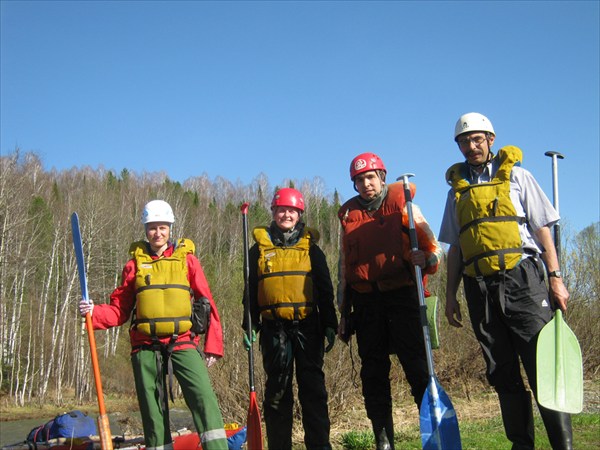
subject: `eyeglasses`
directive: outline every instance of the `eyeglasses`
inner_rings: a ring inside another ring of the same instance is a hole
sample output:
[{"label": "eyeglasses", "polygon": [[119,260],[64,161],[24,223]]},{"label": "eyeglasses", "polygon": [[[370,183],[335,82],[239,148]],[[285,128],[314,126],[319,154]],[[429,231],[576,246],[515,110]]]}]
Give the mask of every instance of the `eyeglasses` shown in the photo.
[{"label": "eyeglasses", "polygon": [[459,146],[464,147],[470,146],[471,142],[475,144],[477,146],[481,145],[486,139],[486,136],[479,135],[477,136],[467,137],[458,139],[457,141]]}]

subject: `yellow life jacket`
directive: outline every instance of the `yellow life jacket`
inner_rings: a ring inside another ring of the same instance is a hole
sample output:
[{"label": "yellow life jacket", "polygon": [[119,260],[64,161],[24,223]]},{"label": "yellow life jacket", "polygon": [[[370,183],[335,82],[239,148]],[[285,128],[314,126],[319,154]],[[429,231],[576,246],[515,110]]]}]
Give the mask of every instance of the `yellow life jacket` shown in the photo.
[{"label": "yellow life jacket", "polygon": [[253,236],[258,245],[259,250],[258,267],[258,298],[259,310],[262,317],[269,320],[281,319],[286,320],[301,320],[308,316],[314,308],[313,293],[313,285],[309,252],[310,246],[318,241],[319,236],[318,231],[305,227],[304,234],[294,246],[282,247],[274,245],[269,236],[267,227],[258,227],[253,230]]},{"label": "yellow life jacket", "polygon": [[469,183],[468,167],[467,163],[458,163],[450,167],[446,173],[446,181],[454,188],[456,203],[456,214],[460,227],[459,240],[462,253],[465,273],[471,277],[486,276],[515,267],[521,259],[523,251],[519,229],[519,225],[525,222],[525,217],[518,217],[510,196],[510,175],[513,167],[522,161],[522,152],[518,147],[508,146],[499,150],[497,157],[500,165],[493,179],[488,182],[473,184]]},{"label": "yellow life jacket", "polygon": [[177,336],[187,331],[192,327],[191,316],[192,308],[191,303],[192,293],[188,279],[187,254],[195,252],[195,247],[192,241],[187,239],[180,239],[177,244],[172,256],[153,259],[148,252],[147,243],[143,241],[135,242],[130,247],[130,253],[136,262],[137,271],[135,280],[136,294],[136,307],[134,323],[138,331],[150,336]]}]

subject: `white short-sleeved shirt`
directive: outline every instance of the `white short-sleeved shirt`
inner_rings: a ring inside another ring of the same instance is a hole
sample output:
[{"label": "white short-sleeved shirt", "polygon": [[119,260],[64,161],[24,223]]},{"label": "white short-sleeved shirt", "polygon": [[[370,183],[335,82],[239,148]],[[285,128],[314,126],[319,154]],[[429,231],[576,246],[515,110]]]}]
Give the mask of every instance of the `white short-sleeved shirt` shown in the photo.
[{"label": "white short-sleeved shirt", "polygon": [[[543,250],[535,237],[534,232],[545,226],[551,226],[559,221],[559,215],[531,173],[519,166],[514,166],[510,175],[510,197],[516,211],[517,216],[526,218],[525,223],[519,225],[520,236],[523,243],[523,248],[540,254]],[[454,189],[449,189],[438,240],[451,245],[459,245],[459,233],[460,227],[456,215],[455,198]],[[495,157],[485,168],[481,174],[477,174],[474,170],[470,171],[470,184],[476,184],[491,181],[499,167],[499,163]]]}]

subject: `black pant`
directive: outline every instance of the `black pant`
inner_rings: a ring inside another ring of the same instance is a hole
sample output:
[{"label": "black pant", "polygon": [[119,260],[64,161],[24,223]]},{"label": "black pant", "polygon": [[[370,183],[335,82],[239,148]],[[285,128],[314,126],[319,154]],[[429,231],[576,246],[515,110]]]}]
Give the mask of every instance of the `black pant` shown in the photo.
[{"label": "black pant", "polygon": [[515,393],[524,390],[520,369],[519,356],[523,364],[531,387],[536,393],[536,354],[537,338],[544,325],[551,320],[553,315],[540,261],[530,256],[503,276],[497,274],[483,279],[485,294],[479,281],[465,275],[464,280],[465,291],[472,325],[476,336],[482,348],[487,367],[487,378],[498,393]]},{"label": "black pant", "polygon": [[373,421],[385,420],[391,415],[392,404],[389,374],[391,365],[389,354],[394,354],[398,357],[411,388],[411,392],[418,409],[428,383],[428,373],[422,326],[420,320],[419,303],[416,287],[408,287],[403,289],[386,292],[377,291],[366,294],[360,294],[352,291],[353,317],[357,340],[359,355],[361,359],[361,376],[363,393],[367,415]]},{"label": "black pant", "polygon": [[[542,327],[550,321],[553,315],[543,273],[543,265],[537,258],[531,257],[524,260],[517,266],[503,275],[499,274],[479,280],[468,276],[463,277],[470,317],[474,331],[482,349],[487,368],[487,378],[499,396],[507,436],[513,441],[513,448],[533,448],[534,439],[533,420],[530,400],[521,375],[519,357],[522,363],[532,390],[537,400],[537,381],[536,376],[537,340]],[[569,414],[547,409],[538,404],[553,449],[572,449],[571,419]]]},{"label": "black pant", "polygon": [[292,384],[295,364],[298,389],[298,396],[302,409],[302,421],[305,434],[304,441],[307,449],[330,449],[329,435],[330,429],[323,365],[324,347],[324,335],[320,328],[317,314],[313,314],[300,322],[284,321],[263,321],[260,339],[264,367],[267,377],[263,407],[269,449],[292,449],[293,395]]}]

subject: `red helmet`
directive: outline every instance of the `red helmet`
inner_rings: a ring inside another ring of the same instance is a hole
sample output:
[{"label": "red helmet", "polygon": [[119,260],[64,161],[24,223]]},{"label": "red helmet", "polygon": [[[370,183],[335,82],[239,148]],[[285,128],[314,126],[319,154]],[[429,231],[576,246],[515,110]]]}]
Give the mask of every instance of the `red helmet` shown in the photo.
[{"label": "red helmet", "polygon": [[351,180],[354,180],[355,177],[361,173],[374,170],[381,170],[385,173],[387,173],[385,166],[383,162],[379,156],[373,153],[362,153],[354,158],[351,163],[350,172]]},{"label": "red helmet", "polygon": [[272,209],[276,207],[281,206],[293,207],[298,209],[302,212],[304,212],[304,200],[302,194],[298,190],[291,188],[280,188],[275,194],[272,201],[271,206]]}]

